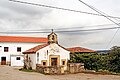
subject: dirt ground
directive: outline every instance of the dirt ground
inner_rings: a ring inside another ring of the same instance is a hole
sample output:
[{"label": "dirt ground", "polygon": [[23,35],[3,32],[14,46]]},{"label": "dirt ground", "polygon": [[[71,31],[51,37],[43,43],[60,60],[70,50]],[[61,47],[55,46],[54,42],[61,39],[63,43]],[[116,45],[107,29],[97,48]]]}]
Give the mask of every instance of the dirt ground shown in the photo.
[{"label": "dirt ground", "polygon": [[7,66],[0,66],[0,80],[120,80],[120,76],[116,75],[108,75],[94,74],[86,74],[82,73],[74,74],[60,75],[46,75],[34,72],[26,72],[20,71],[17,69],[13,67]]}]

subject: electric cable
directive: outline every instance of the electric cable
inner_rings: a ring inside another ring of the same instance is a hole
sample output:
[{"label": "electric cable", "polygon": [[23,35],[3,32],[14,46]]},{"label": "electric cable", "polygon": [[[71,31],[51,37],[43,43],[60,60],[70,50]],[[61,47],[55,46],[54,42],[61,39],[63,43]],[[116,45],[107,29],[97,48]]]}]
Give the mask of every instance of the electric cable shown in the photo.
[{"label": "electric cable", "polygon": [[[120,25],[108,17],[107,16],[109,15],[104,15],[105,13],[101,11],[90,5],[89,5],[81,0],[78,1],[80,2],[87,6],[98,13],[102,15],[104,16],[102,17],[105,17],[107,19],[120,27]],[[119,30],[119,27],[114,34],[112,38],[107,45],[106,48],[108,48],[108,47],[112,42],[114,39],[116,35]]]},{"label": "electric cable", "polygon": [[[112,27],[110,28],[104,28],[94,29],[90,29],[78,30],[80,29],[74,30],[54,30],[54,32],[59,33],[73,33],[74,32],[75,33],[80,32],[84,32],[97,31],[110,30],[120,28],[120,27]],[[52,31],[1,31],[0,33],[14,34],[24,34],[37,33],[50,33]],[[50,28],[50,30],[51,30],[51,29]]]},{"label": "electric cable", "polygon": [[[15,0],[8,0],[10,1],[20,3],[32,5],[44,7],[49,8],[62,10],[74,12],[83,13],[93,15],[102,16],[104,15],[98,14],[87,12],[81,11],[70,9],[64,8],[53,6],[46,5],[33,3],[32,2],[28,2]],[[120,17],[109,16],[105,16],[107,17],[120,19]]]}]

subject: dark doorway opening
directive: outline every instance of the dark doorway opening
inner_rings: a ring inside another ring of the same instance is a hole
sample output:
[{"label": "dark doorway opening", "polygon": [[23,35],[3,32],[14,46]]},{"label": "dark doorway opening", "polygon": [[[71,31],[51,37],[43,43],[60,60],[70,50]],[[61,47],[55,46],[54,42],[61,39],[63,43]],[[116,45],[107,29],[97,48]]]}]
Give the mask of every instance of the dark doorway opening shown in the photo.
[{"label": "dark doorway opening", "polygon": [[57,58],[51,58],[51,66],[57,66]]},{"label": "dark doorway opening", "polygon": [[1,65],[6,65],[6,57],[1,57]]}]

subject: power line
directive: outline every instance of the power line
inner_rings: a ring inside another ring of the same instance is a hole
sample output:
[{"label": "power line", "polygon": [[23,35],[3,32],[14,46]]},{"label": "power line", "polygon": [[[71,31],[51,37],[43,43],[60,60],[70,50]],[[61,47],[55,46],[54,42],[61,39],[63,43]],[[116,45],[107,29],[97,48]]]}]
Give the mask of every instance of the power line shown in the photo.
[{"label": "power line", "polygon": [[79,0],[79,1],[87,6],[98,13],[112,22],[117,25],[120,26],[120,25],[111,19],[106,16],[107,15],[102,14],[103,12],[90,5],[89,5],[81,0]]},{"label": "power line", "polygon": [[[120,28],[120,27],[113,27],[109,28],[104,28],[94,29],[90,29],[78,30],[80,29],[74,30],[53,30],[57,33],[73,33],[74,32],[75,33],[80,32],[84,32],[97,31],[110,30]],[[31,34],[36,33],[50,33],[52,31],[29,31],[23,32],[25,31],[18,31],[20,32],[16,31],[18,32],[14,31],[5,31],[7,32],[3,31],[5,32],[0,32],[0,33],[13,34],[28,34],[33,33]],[[51,30],[51,29],[50,28],[50,30]]]},{"label": "power line", "polygon": [[28,32],[20,31],[20,32],[8,31],[10,32],[6,31],[8,32],[4,31],[2,32],[0,32],[0,33],[5,34],[32,34],[36,33],[34,34],[39,33],[50,33],[50,31],[35,31],[30,32],[26,31]]},{"label": "power line", "polygon": [[[33,30],[29,29],[25,30],[26,29],[22,30],[12,30],[13,32],[16,31],[49,31],[51,29],[45,29],[41,28],[43,29],[31,29]],[[8,32],[9,32],[9,31],[8,30]]]},{"label": "power line", "polygon": [[108,47],[112,42],[114,40],[115,36],[119,30],[119,27],[116,32],[114,34],[110,41],[107,45],[106,48],[108,48]]},{"label": "power line", "polygon": [[[104,15],[103,12],[100,11],[95,8],[94,7],[87,4],[80,0],[78,0],[84,4],[98,13],[100,14],[98,14],[92,13],[80,11],[69,9],[68,9],[57,7],[45,5],[33,3],[20,1],[14,0],[8,0],[11,1],[21,3],[33,5],[40,6],[44,7],[57,9],[69,11],[82,13],[89,14],[93,15],[102,16],[106,18],[112,22],[120,27],[120,25],[111,19],[110,18],[116,19],[114,18],[116,18],[120,19],[119,17],[115,17],[107,15]],[[108,45],[109,46],[113,40],[119,29],[118,28],[111,40]],[[69,31],[64,31],[67,32],[71,32]],[[75,31],[77,31],[76,29]],[[78,31],[80,31],[79,29]]]},{"label": "power line", "polygon": [[110,30],[120,28],[120,27],[114,27],[110,28],[105,28],[95,29],[91,29],[79,30],[68,30],[56,31],[54,31],[59,33],[60,31],[60,33],[64,32],[69,33],[76,32],[74,33],[79,32],[84,32],[97,31]]},{"label": "power line", "polygon": [[[60,27],[61,27],[61,28],[54,28],[54,30],[69,30],[82,29],[87,27],[91,27],[95,28],[93,27],[104,26],[110,26],[115,24],[99,24],[97,25],[89,25],[77,27],[73,26],[75,27],[71,26],[73,27],[63,27],[63,29],[62,26],[57,26]],[[35,29],[23,30],[12,30],[13,32],[16,31],[50,31],[52,29],[50,28],[45,29],[41,28],[42,29]],[[118,24],[119,24],[119,23],[118,22]]]},{"label": "power line", "polygon": [[[75,10],[64,8],[52,6],[47,5],[39,4],[28,2],[15,0],[9,0],[9,1],[21,3],[26,4],[38,6],[49,8],[62,10],[74,12],[82,13],[94,15],[100,16],[104,16],[105,15],[98,14],[87,12]],[[105,16],[107,17],[120,19],[120,17],[109,16]]]},{"label": "power line", "polygon": [[[59,30],[72,29],[77,29],[82,28],[80,29],[88,27],[92,27],[105,26],[110,26],[115,24],[99,24],[97,25],[88,25],[79,27],[75,27],[63,28],[55,28],[55,30]],[[118,24],[119,24],[119,23],[118,22]]]},{"label": "power line", "polygon": [[[101,15],[102,15],[107,19],[115,24],[120,27],[120,25],[108,17],[107,16],[109,15],[104,15],[105,13],[101,11],[90,5],[89,5],[81,0],[79,0],[80,2],[87,6]],[[114,34],[112,38],[106,47],[107,49],[108,47],[112,42],[114,39],[116,35],[119,30],[119,27]]]}]

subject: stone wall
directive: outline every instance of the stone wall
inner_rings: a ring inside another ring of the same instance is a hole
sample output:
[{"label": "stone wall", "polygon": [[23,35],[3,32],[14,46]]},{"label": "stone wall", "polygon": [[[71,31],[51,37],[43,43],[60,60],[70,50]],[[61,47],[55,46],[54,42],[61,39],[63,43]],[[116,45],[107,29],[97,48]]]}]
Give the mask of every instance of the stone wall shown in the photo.
[{"label": "stone wall", "polygon": [[69,73],[77,73],[85,71],[84,66],[84,64],[82,63],[68,63],[67,69]]},{"label": "stone wall", "polygon": [[64,66],[42,66],[38,64],[36,66],[36,71],[44,74],[64,74]]},{"label": "stone wall", "polygon": [[65,74],[65,72],[68,73],[77,73],[82,72],[86,69],[84,69],[84,64],[82,63],[68,63],[67,67],[67,71],[64,71],[64,66],[43,66],[39,64],[36,65],[36,71],[44,74]]}]

